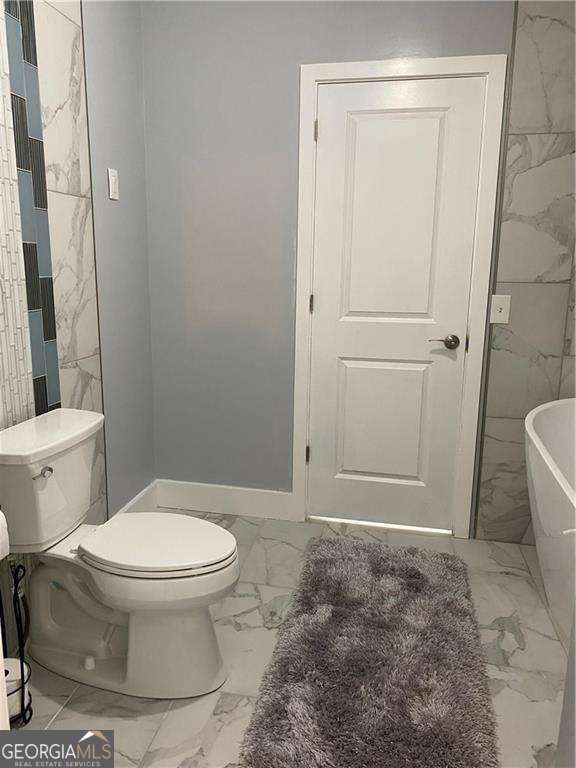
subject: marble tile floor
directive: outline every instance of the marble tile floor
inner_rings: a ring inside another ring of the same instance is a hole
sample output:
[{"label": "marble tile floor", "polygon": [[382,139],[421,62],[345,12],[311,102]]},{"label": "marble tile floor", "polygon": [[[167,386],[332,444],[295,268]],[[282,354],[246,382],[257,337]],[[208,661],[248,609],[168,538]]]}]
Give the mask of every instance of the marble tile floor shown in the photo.
[{"label": "marble tile floor", "polygon": [[345,536],[397,546],[414,546],[455,553],[464,559],[469,568],[471,587],[477,611],[499,732],[501,768],[549,768],[552,764],[561,709],[566,658],[549,617],[533,547],[407,534],[357,526],[290,522],[233,517],[201,515],[232,531],[237,538],[241,557],[241,578],[234,592],[213,609],[221,649],[229,669],[229,679],[219,691],[197,699],[165,701],[139,699],[94,689],[62,678],[34,665],[32,684],[34,716],[29,728],[69,729],[82,728],[115,730],[116,768],[235,768],[242,735],[249,719],[263,673],[274,647],[276,635],[298,577],[302,553],[311,536]]}]

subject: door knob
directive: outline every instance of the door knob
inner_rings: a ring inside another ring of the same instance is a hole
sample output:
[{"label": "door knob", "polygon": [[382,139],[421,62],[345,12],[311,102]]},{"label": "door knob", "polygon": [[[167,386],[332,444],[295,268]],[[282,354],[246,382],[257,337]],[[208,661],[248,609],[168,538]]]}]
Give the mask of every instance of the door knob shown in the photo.
[{"label": "door knob", "polygon": [[460,344],[460,340],[458,336],[454,334],[450,334],[442,338],[438,338],[428,339],[429,342],[437,341],[443,343],[447,349],[456,349]]}]

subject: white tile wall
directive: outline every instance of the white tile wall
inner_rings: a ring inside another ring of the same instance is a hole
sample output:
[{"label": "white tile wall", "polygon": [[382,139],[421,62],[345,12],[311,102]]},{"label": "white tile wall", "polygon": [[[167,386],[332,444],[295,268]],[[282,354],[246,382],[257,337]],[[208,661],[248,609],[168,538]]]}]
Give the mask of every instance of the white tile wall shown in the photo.
[{"label": "white tile wall", "polygon": [[518,23],[516,38],[510,125],[510,133],[548,133],[558,131],[574,131],[574,4],[570,2],[519,2]]},{"label": "white tile wall", "polygon": [[[92,213],[91,188],[80,0],[41,0],[36,3],[36,31],[47,176],[48,202],[54,285],[54,293],[62,406],[103,412],[103,408]],[[91,515],[99,520],[105,517],[105,446],[102,438],[94,459]]]},{"label": "white tile wall", "polygon": [[90,198],[48,191],[48,206],[52,252],[54,295],[59,360],[61,365],[98,354],[99,348],[95,265],[91,202]]},{"label": "white tile wall", "polygon": [[492,328],[486,416],[477,525],[477,537],[516,542],[532,541],[523,444],[523,421],[528,412],[541,403],[574,395],[573,299],[574,225],[574,4],[565,2],[519,2],[517,27],[497,276],[496,292],[512,295],[510,323]]},{"label": "white tile wall", "polygon": [[90,196],[91,190],[88,143],[82,34],[80,24],[59,11],[66,7],[70,16],[74,15],[70,9],[77,3],[70,3],[53,5],[42,1],[35,3],[35,20],[41,101],[46,163],[47,189],[74,195]]}]

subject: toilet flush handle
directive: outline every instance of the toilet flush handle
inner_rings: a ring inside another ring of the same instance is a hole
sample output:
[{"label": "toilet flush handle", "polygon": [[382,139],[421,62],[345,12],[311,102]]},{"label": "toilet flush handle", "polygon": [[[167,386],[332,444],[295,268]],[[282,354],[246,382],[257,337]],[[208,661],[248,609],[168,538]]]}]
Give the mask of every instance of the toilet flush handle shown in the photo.
[{"label": "toilet flush handle", "polygon": [[41,478],[46,479],[52,475],[54,471],[52,467],[48,466],[44,466],[41,470],[40,473],[32,478],[34,480],[39,479]]}]

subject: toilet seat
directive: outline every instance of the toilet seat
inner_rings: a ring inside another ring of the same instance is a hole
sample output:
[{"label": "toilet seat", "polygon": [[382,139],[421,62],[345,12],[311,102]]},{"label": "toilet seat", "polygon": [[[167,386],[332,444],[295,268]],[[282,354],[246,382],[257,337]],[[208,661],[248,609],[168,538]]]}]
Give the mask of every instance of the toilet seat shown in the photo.
[{"label": "toilet seat", "polygon": [[224,560],[214,564],[194,569],[163,571],[141,571],[125,569],[107,564],[103,564],[90,558],[85,555],[81,556],[82,561],[89,566],[96,569],[107,573],[134,579],[157,579],[155,580],[189,578],[217,572],[233,564],[237,559],[237,552]]},{"label": "toilet seat", "polygon": [[128,513],[115,516],[106,523],[97,527],[79,542],[77,552],[81,559],[90,566],[102,571],[131,578],[162,579],[189,578],[219,571],[233,564],[237,558],[236,543],[233,535],[217,525],[189,516],[172,513]]}]

